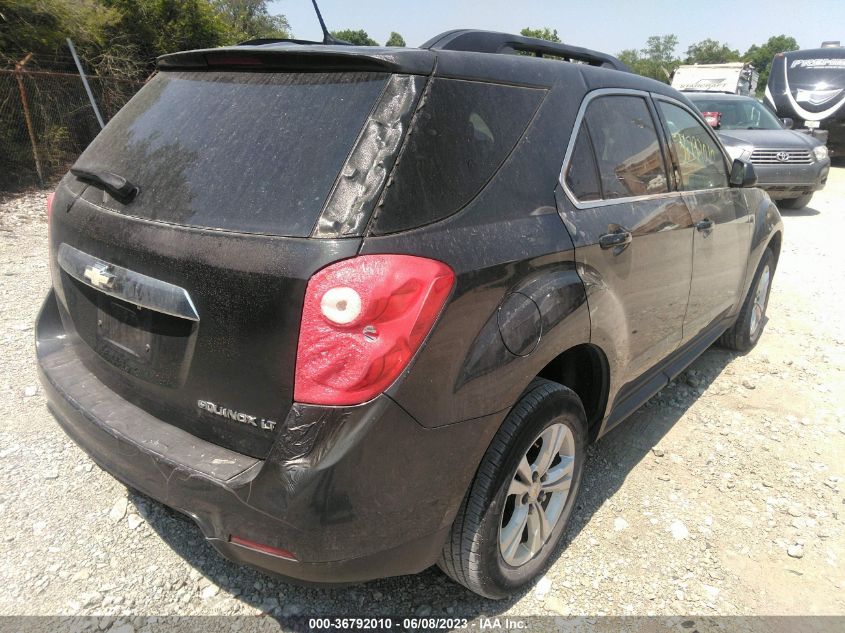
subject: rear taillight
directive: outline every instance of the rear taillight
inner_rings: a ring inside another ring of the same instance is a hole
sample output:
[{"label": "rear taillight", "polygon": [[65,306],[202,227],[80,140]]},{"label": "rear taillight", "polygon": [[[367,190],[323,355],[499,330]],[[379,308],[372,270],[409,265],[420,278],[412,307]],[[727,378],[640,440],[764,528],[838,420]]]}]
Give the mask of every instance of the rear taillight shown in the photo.
[{"label": "rear taillight", "polygon": [[271,555],[288,560],[298,562],[296,556],[290,551],[270,546],[246,539],[234,535],[230,535],[229,540],[232,543],[252,550]]},{"label": "rear taillight", "polygon": [[51,241],[52,227],[52,212],[55,193],[53,192],[48,194],[46,202],[47,222],[48,242]]},{"label": "rear taillight", "polygon": [[308,283],[303,310],[296,364],[294,399],[302,403],[329,405],[348,405],[361,403],[371,399],[386,389],[405,368],[433,326],[454,285],[454,273],[448,266],[438,261],[408,255],[365,255],[339,262],[317,272]]}]

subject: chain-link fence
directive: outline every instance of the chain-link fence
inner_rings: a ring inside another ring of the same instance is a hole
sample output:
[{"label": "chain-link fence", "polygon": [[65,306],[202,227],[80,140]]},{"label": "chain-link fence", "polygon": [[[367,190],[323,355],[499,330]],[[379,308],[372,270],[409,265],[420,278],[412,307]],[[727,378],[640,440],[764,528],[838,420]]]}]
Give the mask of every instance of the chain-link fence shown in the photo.
[{"label": "chain-link fence", "polygon": [[[42,186],[49,185],[64,173],[100,130],[99,125],[79,75],[71,73],[21,69],[16,70],[0,69],[0,191],[10,191],[35,185]],[[144,83],[108,76],[86,76],[105,122],[110,119]]]}]

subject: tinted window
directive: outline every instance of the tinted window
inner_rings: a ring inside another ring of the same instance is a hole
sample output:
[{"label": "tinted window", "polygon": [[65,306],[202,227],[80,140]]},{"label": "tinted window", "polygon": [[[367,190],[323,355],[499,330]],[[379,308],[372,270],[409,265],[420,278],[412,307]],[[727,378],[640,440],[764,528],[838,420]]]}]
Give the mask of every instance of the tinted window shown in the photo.
[{"label": "tinted window", "polygon": [[435,79],[418,111],[390,181],[385,190],[374,228],[376,233],[388,233],[421,226],[452,215],[474,198],[502,164],[524,132],[544,94],[544,90],[459,80]]},{"label": "tinted window", "polygon": [[[324,73],[161,72],[126,105],[80,157],[77,165],[116,172],[140,187],[139,197],[127,206],[108,201],[116,210],[140,217],[195,226],[291,236],[308,236],[342,165],[387,79],[386,74]],[[103,195],[91,187],[85,197]]]},{"label": "tinted window", "polygon": [[611,199],[665,193],[668,189],[663,156],[652,117],[644,99],[639,97],[614,95],[597,98],[590,102],[585,116],[595,151],[604,199]]},{"label": "tinted window", "polygon": [[579,201],[597,200],[601,198],[598,174],[588,131],[585,123],[582,123],[570,160],[566,173],[566,183],[568,188]]},{"label": "tinted window", "polygon": [[689,113],[684,109],[662,101],[657,102],[666,123],[679,165],[681,180],[681,188],[686,191],[726,187],[728,183],[726,169],[722,152],[702,125]]}]

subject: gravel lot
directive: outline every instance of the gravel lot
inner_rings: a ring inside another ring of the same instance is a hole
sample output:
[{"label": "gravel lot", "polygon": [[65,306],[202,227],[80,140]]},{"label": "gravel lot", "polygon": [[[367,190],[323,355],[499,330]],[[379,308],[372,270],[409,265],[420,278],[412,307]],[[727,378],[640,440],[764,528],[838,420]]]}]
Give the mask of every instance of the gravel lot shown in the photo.
[{"label": "gravel lot", "polygon": [[9,198],[0,204],[0,330],[3,341],[0,391],[0,615],[78,615],[123,616],[98,622],[102,627],[125,622],[127,616],[190,614],[269,614],[282,621],[292,616],[343,615],[660,615],[845,614],[845,261],[845,167],[834,168],[827,188],[803,212],[785,212],[786,238],[771,297],[768,326],[758,347],[745,357],[712,348],[625,424],[591,448],[582,498],[566,537],[567,544],[545,576],[529,592],[504,602],[488,601],[471,594],[433,568],[421,574],[338,589],[301,588],[227,562],[206,545],[195,525],[157,503],[124,487],[93,464],[61,431],[47,410],[37,379],[33,348],[33,322],[48,285],[44,193]]}]

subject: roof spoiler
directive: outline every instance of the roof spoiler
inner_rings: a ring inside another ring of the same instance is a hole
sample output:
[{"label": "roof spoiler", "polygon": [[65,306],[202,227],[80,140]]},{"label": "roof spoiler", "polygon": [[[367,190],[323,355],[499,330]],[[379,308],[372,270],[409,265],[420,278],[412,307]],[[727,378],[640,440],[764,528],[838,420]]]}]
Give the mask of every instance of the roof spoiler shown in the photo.
[{"label": "roof spoiler", "polygon": [[460,29],[445,32],[425,42],[420,48],[434,50],[443,50],[466,51],[499,54],[513,54],[519,52],[530,53],[538,57],[550,56],[561,57],[565,60],[584,63],[594,66],[604,67],[626,72],[631,72],[628,66],[615,57],[598,51],[540,39],[505,33],[470,29]]},{"label": "roof spoiler", "polygon": [[351,71],[406,73],[428,75],[432,69],[434,56],[430,52],[410,49],[404,50],[399,54],[381,49],[371,49],[341,45],[303,46],[289,43],[241,45],[219,48],[171,53],[158,58],[156,67],[160,70],[215,70],[297,72],[347,72]]}]

